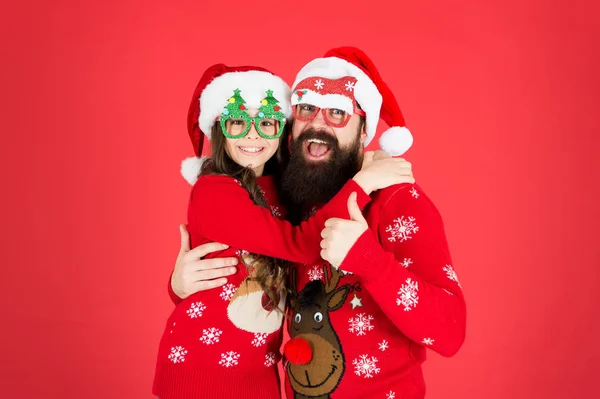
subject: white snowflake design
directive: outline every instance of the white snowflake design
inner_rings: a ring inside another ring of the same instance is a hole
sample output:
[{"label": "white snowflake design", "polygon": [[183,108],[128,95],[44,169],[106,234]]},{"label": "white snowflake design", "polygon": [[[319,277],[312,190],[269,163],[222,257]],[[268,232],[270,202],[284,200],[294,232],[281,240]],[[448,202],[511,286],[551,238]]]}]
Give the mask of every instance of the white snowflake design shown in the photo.
[{"label": "white snowflake design", "polygon": [[389,348],[389,344],[387,340],[383,340],[382,342],[378,344],[381,351],[384,351]]},{"label": "white snowflake design", "polygon": [[265,333],[256,333],[254,334],[254,338],[251,343],[251,344],[256,347],[259,347],[265,344],[266,342],[266,337],[269,335]]},{"label": "white snowflake design", "polygon": [[317,265],[318,266],[314,266],[307,271],[309,278],[310,281],[322,280],[324,276],[323,274],[323,270]]},{"label": "white snowflake design", "polygon": [[422,342],[424,345],[428,345],[429,346],[433,345],[433,344],[435,340],[431,338],[424,338]]},{"label": "white snowflake design", "polygon": [[413,263],[411,258],[404,258],[403,262],[401,263],[404,268],[408,268],[410,264],[411,265]]},{"label": "white snowflake design", "polygon": [[282,216],[281,209],[280,211],[279,207],[275,206],[271,205],[273,206],[270,206],[271,212],[273,216],[280,218]]},{"label": "white snowflake design", "polygon": [[232,284],[228,284],[223,286],[221,295],[219,296],[225,301],[230,301],[231,299],[234,295],[236,290],[234,285]]},{"label": "white snowflake design", "polygon": [[216,343],[219,342],[222,331],[216,328],[209,328],[207,329],[203,329],[203,334],[201,338],[200,336],[200,341],[205,344],[207,345],[211,345]]},{"label": "white snowflake design", "polygon": [[456,273],[451,265],[447,265],[442,269],[446,272],[448,279],[449,279],[457,283],[460,288],[462,288],[457,276],[457,273]]},{"label": "white snowflake design", "polygon": [[316,81],[314,85],[315,86],[317,90],[321,90],[323,88],[324,84],[322,80],[320,79],[316,80]]},{"label": "white snowflake design", "polygon": [[350,326],[349,331],[356,334],[358,336],[364,336],[367,331],[372,331],[374,327],[370,322],[374,319],[373,316],[360,313],[356,317],[348,319]]},{"label": "white snowflake design", "polygon": [[419,227],[416,225],[414,217],[408,217],[402,216],[393,220],[394,224],[387,227],[385,231],[392,234],[387,239],[392,242],[396,242],[397,239],[401,242],[411,239],[413,234],[419,232]]},{"label": "white snowflake design", "polygon": [[236,352],[231,351],[221,354],[221,359],[219,362],[219,364],[227,368],[235,366],[239,364],[238,362],[240,355]]},{"label": "white snowflake design", "polygon": [[395,399],[395,392],[391,391],[387,394],[386,395],[386,399]]},{"label": "white snowflake design", "polygon": [[413,282],[411,278],[407,278],[406,283],[402,285],[398,293],[399,297],[396,299],[396,303],[399,307],[400,305],[404,306],[404,311],[409,311],[416,307],[419,299],[418,294],[418,282],[414,280]]},{"label": "white snowflake design", "polygon": [[274,353],[272,352],[269,353],[265,355],[265,360],[264,364],[266,367],[270,367],[276,364],[276,358]]},{"label": "white snowflake design", "polygon": [[413,187],[410,192],[411,194],[414,198],[418,198],[419,196],[419,194],[414,187]]},{"label": "white snowflake design", "polygon": [[377,358],[373,357],[369,357],[368,355],[360,355],[359,358],[353,360],[352,364],[355,366],[355,374],[360,377],[361,376],[365,378],[372,378],[374,374],[378,374],[380,372],[380,368],[377,367],[376,363],[378,362]]},{"label": "white snowflake design", "polygon": [[187,355],[188,351],[182,347],[181,346],[171,347],[171,352],[168,357],[169,360],[176,364],[181,363],[185,361],[185,356]]},{"label": "white snowflake design", "polygon": [[186,312],[190,318],[198,318],[202,316],[204,311],[207,307],[201,302],[194,302],[196,303],[192,303],[190,307]]},{"label": "white snowflake design", "polygon": [[354,83],[350,81],[348,81],[345,85],[346,90],[349,91],[353,91],[354,89],[355,83]]}]

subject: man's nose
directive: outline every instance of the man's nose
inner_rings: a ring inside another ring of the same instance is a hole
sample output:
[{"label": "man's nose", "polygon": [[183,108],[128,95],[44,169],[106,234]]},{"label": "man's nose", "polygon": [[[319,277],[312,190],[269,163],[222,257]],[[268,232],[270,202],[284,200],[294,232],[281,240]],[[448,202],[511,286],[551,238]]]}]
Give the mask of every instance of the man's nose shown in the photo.
[{"label": "man's nose", "polygon": [[314,118],[310,121],[310,124],[316,128],[319,128],[328,126],[323,116],[322,110],[318,110]]}]

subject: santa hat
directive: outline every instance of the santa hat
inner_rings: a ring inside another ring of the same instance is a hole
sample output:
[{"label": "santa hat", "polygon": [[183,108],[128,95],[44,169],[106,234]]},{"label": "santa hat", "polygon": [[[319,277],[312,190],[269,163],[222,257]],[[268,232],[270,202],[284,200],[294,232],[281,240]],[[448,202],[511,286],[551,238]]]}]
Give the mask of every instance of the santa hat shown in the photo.
[{"label": "santa hat", "polygon": [[265,98],[267,90],[271,90],[274,97],[279,100],[280,111],[289,119],[292,115],[290,102],[290,88],[283,80],[264,68],[249,66],[229,67],[223,64],[216,64],[207,69],[196,86],[189,109],[187,121],[188,133],[192,142],[196,156],[184,160],[181,165],[181,174],[190,184],[194,184],[199,176],[202,164],[206,157],[201,156],[205,137],[210,140],[211,130],[217,119],[227,105],[235,90],[239,90],[245,101],[244,105],[248,109],[257,109],[261,107],[261,101]]},{"label": "santa hat", "polygon": [[392,92],[383,80],[373,63],[362,50],[352,47],[340,47],[328,51],[323,57],[313,60],[303,67],[298,74],[292,87],[292,105],[300,103],[308,103],[323,108],[338,108],[353,114],[353,99],[358,103],[366,115],[366,124],[365,128],[367,135],[365,146],[369,144],[375,135],[379,118],[383,119],[389,127],[380,137],[379,144],[382,149],[393,156],[404,154],[412,145],[413,138],[410,132],[406,127],[402,113]]}]

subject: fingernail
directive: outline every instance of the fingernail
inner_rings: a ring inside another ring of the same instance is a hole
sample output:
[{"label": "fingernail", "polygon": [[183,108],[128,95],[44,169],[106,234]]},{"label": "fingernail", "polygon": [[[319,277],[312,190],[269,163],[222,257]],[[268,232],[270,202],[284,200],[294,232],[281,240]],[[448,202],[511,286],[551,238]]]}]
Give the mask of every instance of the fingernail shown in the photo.
[{"label": "fingernail", "polygon": [[231,267],[229,270],[230,275],[231,274],[235,274],[237,269],[235,267]]},{"label": "fingernail", "polygon": [[225,244],[221,244],[223,249],[229,248],[229,246]]},{"label": "fingernail", "polygon": [[231,263],[234,265],[237,265],[238,264],[238,260],[237,259],[233,259]]}]

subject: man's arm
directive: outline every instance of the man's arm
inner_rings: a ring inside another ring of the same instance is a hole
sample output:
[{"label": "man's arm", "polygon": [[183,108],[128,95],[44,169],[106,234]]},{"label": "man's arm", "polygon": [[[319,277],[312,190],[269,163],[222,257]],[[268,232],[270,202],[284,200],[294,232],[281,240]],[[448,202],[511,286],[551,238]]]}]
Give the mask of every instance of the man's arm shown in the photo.
[{"label": "man's arm", "polygon": [[191,250],[189,234],[185,225],[180,225],[181,245],[174,269],[170,277],[168,284],[168,289],[169,295],[174,304],[178,304],[183,299],[197,292],[212,289],[226,284],[227,280],[226,276],[232,275],[236,273],[235,265],[239,262],[236,257],[201,259],[211,252],[220,251],[227,248],[227,245],[216,243],[207,243],[199,246]]},{"label": "man's arm", "polygon": [[364,159],[361,170],[351,179],[322,207],[312,216],[296,226],[273,215],[270,209],[255,204],[248,192],[237,180],[229,176],[215,175],[201,175],[193,188],[190,197],[188,222],[191,230],[212,241],[220,242],[254,253],[294,262],[311,263],[320,259],[319,234],[326,220],[332,217],[347,217],[347,200],[355,192],[361,209],[371,201],[369,194],[376,190],[405,182],[414,181],[410,164],[401,158],[379,158],[375,161],[375,154],[371,152]]},{"label": "man's arm", "polygon": [[462,291],[452,264],[441,216],[429,198],[415,186],[403,185],[391,198],[384,208],[377,230],[379,243],[372,230],[368,229],[360,236],[341,263],[340,268],[360,276],[366,289],[393,323],[410,339],[430,348],[444,356],[453,356],[464,343],[466,324],[466,308]]}]

